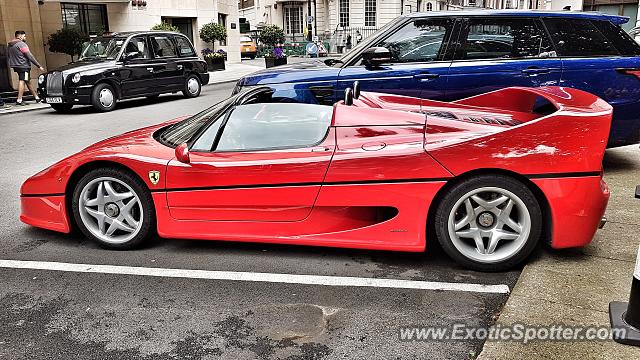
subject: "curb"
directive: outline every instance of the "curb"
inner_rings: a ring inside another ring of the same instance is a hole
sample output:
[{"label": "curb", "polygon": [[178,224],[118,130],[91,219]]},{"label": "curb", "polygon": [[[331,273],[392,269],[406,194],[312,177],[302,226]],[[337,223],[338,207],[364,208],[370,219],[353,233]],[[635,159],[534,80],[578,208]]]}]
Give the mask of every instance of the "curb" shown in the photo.
[{"label": "curb", "polygon": [[[15,114],[29,112],[38,110],[49,109],[50,107],[46,104],[43,105],[45,106],[33,107],[35,108],[27,107],[23,109],[19,108],[17,109],[13,108],[9,110],[0,110],[0,117]],[[236,80],[231,80],[211,83],[211,82],[203,86],[207,86],[219,85],[223,84],[223,85],[236,83],[238,79],[234,79]]]}]

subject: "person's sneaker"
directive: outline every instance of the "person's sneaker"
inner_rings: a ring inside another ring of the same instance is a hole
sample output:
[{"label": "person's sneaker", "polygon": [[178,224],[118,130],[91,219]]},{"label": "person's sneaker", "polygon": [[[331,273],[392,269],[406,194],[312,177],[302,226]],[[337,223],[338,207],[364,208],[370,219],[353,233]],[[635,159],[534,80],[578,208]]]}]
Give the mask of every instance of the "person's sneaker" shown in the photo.
[{"label": "person's sneaker", "polygon": [[34,100],[36,101],[34,102],[38,103],[42,103],[44,101],[40,98],[38,98]]},{"label": "person's sneaker", "polygon": [[8,110],[12,108],[12,106],[6,104],[2,104],[1,106],[0,104],[0,110]]},{"label": "person's sneaker", "polygon": [[16,106],[26,106],[27,104],[26,102],[22,101],[18,102],[17,100],[16,102]]}]

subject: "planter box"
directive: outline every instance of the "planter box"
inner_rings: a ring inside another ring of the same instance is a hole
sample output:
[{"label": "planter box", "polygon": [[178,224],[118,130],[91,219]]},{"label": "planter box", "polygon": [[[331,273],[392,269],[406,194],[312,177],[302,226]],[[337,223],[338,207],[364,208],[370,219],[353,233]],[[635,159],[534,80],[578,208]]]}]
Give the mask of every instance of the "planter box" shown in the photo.
[{"label": "planter box", "polygon": [[283,65],[287,64],[287,58],[285,57],[281,58],[265,57],[265,62],[266,68],[268,68]]},{"label": "planter box", "polygon": [[212,58],[207,57],[205,60],[207,64],[207,70],[210,71],[214,71],[225,70],[225,59],[221,57],[219,58]]}]

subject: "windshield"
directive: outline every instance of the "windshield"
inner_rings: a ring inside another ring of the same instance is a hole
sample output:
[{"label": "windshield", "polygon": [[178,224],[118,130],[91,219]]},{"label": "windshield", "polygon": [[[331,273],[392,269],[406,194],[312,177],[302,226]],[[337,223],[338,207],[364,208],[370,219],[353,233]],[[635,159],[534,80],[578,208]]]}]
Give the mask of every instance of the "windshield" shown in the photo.
[{"label": "windshield", "polygon": [[189,118],[164,128],[159,131],[156,136],[158,141],[168,146],[175,147],[183,143],[187,143],[205,126],[212,120],[220,116],[227,108],[231,104],[236,100],[237,96],[232,96],[232,97],[217,104]]},{"label": "windshield", "polygon": [[110,38],[97,37],[83,44],[83,50],[81,54],[80,60],[104,59],[113,60],[117,57],[125,41],[125,38],[116,38],[108,37]]}]

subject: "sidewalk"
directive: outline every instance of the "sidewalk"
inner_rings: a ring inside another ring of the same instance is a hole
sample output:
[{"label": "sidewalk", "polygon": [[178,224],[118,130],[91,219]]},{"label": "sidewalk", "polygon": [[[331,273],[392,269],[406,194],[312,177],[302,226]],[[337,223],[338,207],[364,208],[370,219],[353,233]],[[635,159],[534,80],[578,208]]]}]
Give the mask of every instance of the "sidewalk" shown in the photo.
[{"label": "sidewalk", "polygon": [[[210,80],[207,86],[212,85],[229,82],[234,82],[244,76],[259,70],[264,69],[264,67],[239,63],[226,63],[226,69],[222,71],[209,72],[210,76]],[[15,106],[15,104],[10,104],[13,108],[6,110],[0,110],[0,116],[5,115],[43,109],[49,108],[49,104],[38,104],[33,101],[27,101],[28,105],[26,106]]]},{"label": "sidewalk", "polygon": [[225,63],[225,70],[221,71],[217,71],[209,72],[210,78],[208,85],[211,85],[228,82],[234,82],[246,75],[250,74],[257,71],[264,69],[264,66],[258,66],[240,63]]},{"label": "sidewalk", "polygon": [[[557,324],[581,326],[609,326],[608,305],[610,301],[628,301],[638,246],[640,242],[640,200],[634,198],[635,185],[640,184],[640,165],[637,145],[624,148],[609,149],[604,157],[605,179],[609,186],[612,194],[606,215],[609,221],[603,229],[598,231],[593,242],[583,249],[563,250],[548,250],[525,267],[497,322],[502,326],[517,323],[529,325],[547,326]],[[507,359],[640,359],[640,349],[616,343],[612,340],[604,341],[543,341],[524,344],[517,342],[486,342],[478,360]]]}]

